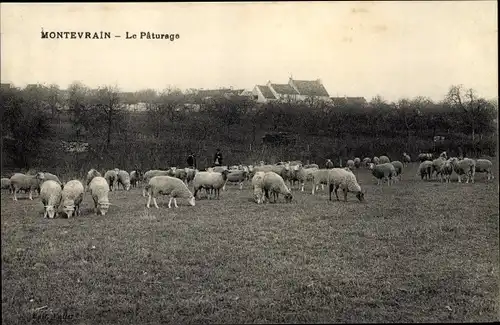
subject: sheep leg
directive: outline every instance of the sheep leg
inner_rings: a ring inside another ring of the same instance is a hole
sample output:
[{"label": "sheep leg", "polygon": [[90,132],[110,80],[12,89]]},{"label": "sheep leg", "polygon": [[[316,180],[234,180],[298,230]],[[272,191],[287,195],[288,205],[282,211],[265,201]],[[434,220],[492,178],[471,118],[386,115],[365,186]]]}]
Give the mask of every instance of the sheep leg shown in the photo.
[{"label": "sheep leg", "polygon": [[329,186],[329,201],[333,200],[332,199],[332,194],[334,187],[333,183],[332,185],[331,183]]},{"label": "sheep leg", "polygon": [[14,195],[13,200],[16,201],[17,201],[17,198],[16,194],[18,191],[17,187],[16,189],[15,187],[13,190],[13,197]]},{"label": "sheep leg", "polygon": [[156,208],[159,209],[159,207],[157,203],[156,197],[153,197],[153,202]]},{"label": "sheep leg", "polygon": [[143,197],[146,197],[146,192],[144,187],[142,190],[142,193]]},{"label": "sheep leg", "polygon": [[177,201],[176,203],[176,198],[174,198],[174,204],[175,208],[178,208]]},{"label": "sheep leg", "polygon": [[339,185],[336,185],[335,188],[335,194],[338,201],[340,201],[338,194]]},{"label": "sheep leg", "polygon": [[315,193],[316,188],[316,184],[313,182],[312,186],[312,190],[311,194],[314,195]]},{"label": "sheep leg", "polygon": [[243,188],[243,182],[240,182],[239,187],[240,190],[244,189]]},{"label": "sheep leg", "polygon": [[148,197],[147,204],[146,203],[147,208],[150,208],[151,199],[151,195],[149,193]]},{"label": "sheep leg", "polygon": [[344,197],[344,201],[347,202],[347,195],[348,191],[347,188],[345,188],[343,189]]},{"label": "sheep leg", "polygon": [[32,190],[30,188],[29,195],[29,199],[32,200],[33,200],[32,194]]},{"label": "sheep leg", "polygon": [[48,213],[46,208],[44,208],[44,213],[43,218],[47,218],[48,217]]},{"label": "sheep leg", "polygon": [[168,205],[169,210],[171,208],[171,204],[173,199],[173,197],[170,197]]},{"label": "sheep leg", "polygon": [[324,190],[324,184],[321,184],[322,190],[323,192]]},{"label": "sheep leg", "polygon": [[305,185],[303,181],[301,184],[301,191],[304,192],[304,185]]}]

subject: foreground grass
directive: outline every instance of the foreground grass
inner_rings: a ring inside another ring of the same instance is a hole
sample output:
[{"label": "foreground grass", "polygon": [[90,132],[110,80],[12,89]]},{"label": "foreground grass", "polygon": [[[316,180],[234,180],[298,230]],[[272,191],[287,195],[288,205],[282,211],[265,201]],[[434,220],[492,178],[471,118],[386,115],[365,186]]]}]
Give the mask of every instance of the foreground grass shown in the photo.
[{"label": "foreground grass", "polygon": [[230,185],[219,201],[202,199],[192,208],[179,199],[179,209],[167,209],[167,198],[159,200],[160,210],[144,208],[145,200],[138,189],[112,192],[110,214],[102,218],[91,213],[91,199],[87,195],[82,218],[48,220],[41,217],[42,205],[39,199],[14,202],[8,194],[2,193],[2,320],[4,324],[25,324],[59,322],[80,324],[227,323],[382,322],[483,322],[499,320],[499,297],[498,182],[486,182],[483,176],[478,176],[476,184],[443,184],[415,180],[415,165],[407,170],[403,181],[391,187],[378,187],[366,170],[359,171],[358,178],[366,192],[366,204],[360,204],[351,194],[348,202],[328,202],[326,191],[313,196],[308,192],[295,194],[293,203],[258,205],[252,202],[248,184],[242,192]]}]

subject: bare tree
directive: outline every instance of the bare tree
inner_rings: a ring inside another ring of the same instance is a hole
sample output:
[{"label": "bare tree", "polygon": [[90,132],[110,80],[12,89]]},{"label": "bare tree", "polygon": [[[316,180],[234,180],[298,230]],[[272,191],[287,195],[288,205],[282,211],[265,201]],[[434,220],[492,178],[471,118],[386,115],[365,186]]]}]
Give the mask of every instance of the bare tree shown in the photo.
[{"label": "bare tree", "polygon": [[111,142],[111,136],[114,128],[118,126],[123,114],[124,108],[119,95],[119,88],[112,86],[99,87],[91,99],[92,107],[92,113],[94,117],[94,125],[103,127],[106,134],[106,144],[108,147]]}]

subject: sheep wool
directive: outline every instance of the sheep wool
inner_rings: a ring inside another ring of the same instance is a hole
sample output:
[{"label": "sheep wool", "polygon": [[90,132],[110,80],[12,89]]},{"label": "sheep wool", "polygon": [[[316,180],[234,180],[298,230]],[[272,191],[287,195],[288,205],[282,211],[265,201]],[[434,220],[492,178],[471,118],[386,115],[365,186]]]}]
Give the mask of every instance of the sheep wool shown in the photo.
[{"label": "sheep wool", "polygon": [[117,181],[118,175],[116,167],[114,170],[109,170],[105,173],[104,177],[108,183],[108,184],[110,191],[113,191],[113,187],[114,188]]},{"label": "sheep wool", "polygon": [[90,183],[89,187],[92,198],[94,202],[95,208],[95,212],[98,216],[100,213],[103,217],[106,214],[109,208],[110,204],[109,200],[108,195],[110,191],[108,183],[105,178],[101,177],[95,177]]},{"label": "sheep wool", "polygon": [[340,187],[344,194],[344,201],[347,202],[347,193],[352,192],[356,194],[356,196],[360,202],[364,201],[364,194],[354,174],[350,171],[346,170],[342,168],[335,168],[328,171],[328,178],[329,198],[330,202],[332,199],[331,194],[335,189],[335,195],[340,202],[337,191]]},{"label": "sheep wool", "polygon": [[379,164],[391,163],[390,162],[390,160],[388,156],[383,155],[379,157]]},{"label": "sheep wool", "polygon": [[59,206],[61,199],[62,189],[60,184],[53,180],[49,180],[44,182],[41,186],[40,191],[40,195],[42,203],[44,207],[44,213],[43,217],[53,219],[55,216],[57,207]]},{"label": "sheep wool", "polygon": [[130,175],[127,171],[123,170],[119,170],[117,174],[117,181],[118,185],[122,185],[123,189],[127,191],[129,191],[131,186]]},{"label": "sheep wool", "polygon": [[179,208],[178,207],[176,198],[183,198],[188,199],[188,201],[191,206],[195,206],[195,197],[188,188],[186,184],[180,179],[175,177],[167,176],[153,176],[146,187],[148,194],[147,208],[150,208],[151,198],[153,198],[153,203],[157,209],[159,208],[157,204],[156,198],[160,195],[169,195],[170,199],[168,204],[168,208],[171,208],[171,204],[173,199],[175,208]]},{"label": "sheep wool", "polygon": [[[220,189],[225,185],[227,178],[228,170],[223,170],[225,171],[221,172],[210,171],[200,172],[196,174],[193,181],[194,191],[194,197],[196,197],[198,191],[203,188],[209,191],[214,191],[214,197],[216,196],[219,200],[220,194]],[[208,196],[209,200],[212,197]]]},{"label": "sheep wool", "polygon": [[20,173],[15,173],[10,179],[11,187],[13,194],[13,200],[17,202],[17,197],[16,195],[19,190],[29,191],[29,199],[33,201],[32,194],[34,190],[40,190],[40,186],[44,179],[44,173],[38,173],[35,175],[27,175]]},{"label": "sheep wool", "polygon": [[352,170],[353,168],[354,170],[355,164],[353,160],[348,160],[346,163],[346,167],[347,167]]},{"label": "sheep wool", "polygon": [[236,183],[240,184],[239,185],[239,190],[242,190],[243,188],[244,182],[247,178],[247,172],[243,170],[231,170],[227,175],[227,182]]},{"label": "sheep wool", "polygon": [[263,179],[262,186],[267,200],[270,200],[269,196],[269,192],[273,193],[274,202],[276,202],[280,193],[284,195],[285,200],[287,203],[291,202],[293,197],[289,189],[286,185],[282,177],[276,173],[271,171],[272,172],[266,172]]},{"label": "sheep wool", "polygon": [[465,158],[462,160],[457,160],[459,159],[455,157],[450,159],[450,161],[452,165],[454,170],[458,177],[458,182],[461,183],[461,176],[464,175],[466,176],[466,182],[467,184],[470,180],[473,184],[474,182],[475,173],[476,167],[476,163],[473,159]]},{"label": "sheep wool", "polygon": [[88,187],[90,183],[94,177],[101,177],[101,173],[99,172],[95,169],[90,169],[87,174],[86,179],[86,186]]},{"label": "sheep wool", "polygon": [[[170,172],[169,170],[150,170],[143,174],[143,180],[144,185],[147,185],[148,184],[150,179],[155,176],[168,176]],[[146,195],[146,191],[144,186],[142,192],[143,197],[147,196]]]},{"label": "sheep wool", "polygon": [[356,169],[360,168],[361,164],[361,159],[357,157],[353,159],[355,168],[358,168]]},{"label": "sheep wool", "polygon": [[373,156],[372,163],[376,165],[380,163],[379,158],[380,157],[375,156],[374,158]]},{"label": "sheep wool", "polygon": [[78,180],[71,180],[66,183],[62,191],[61,203],[62,211],[66,214],[68,218],[71,218],[74,212],[76,217],[80,215],[80,205],[83,200],[84,191],[84,187],[82,183]]},{"label": "sheep wool", "polygon": [[396,179],[402,180],[401,179],[401,177],[403,169],[403,163],[399,161],[392,161],[391,163],[394,167],[396,172],[396,176],[395,174]]},{"label": "sheep wool", "polygon": [[141,174],[140,171],[137,171],[135,170],[130,172],[130,181],[131,187],[137,187],[137,186],[139,183],[141,178]]},{"label": "sheep wool", "polygon": [[312,191],[311,193],[313,196],[318,189],[320,184],[324,190],[324,184],[325,186],[328,182],[328,173],[329,169],[317,169],[319,170],[314,170],[312,173]]},{"label": "sheep wool", "polygon": [[445,182],[450,183],[450,178],[453,171],[453,167],[450,161],[451,160],[446,160],[441,166],[440,172],[441,178],[440,176],[440,181],[443,182],[443,177],[445,181]]},{"label": "sheep wool", "polygon": [[420,163],[417,173],[417,176],[420,176],[422,180],[426,179],[426,177],[429,181],[432,174],[432,161],[426,160],[425,160]]},{"label": "sheep wool", "polygon": [[391,163],[385,163],[376,165],[372,163],[371,165],[370,163],[370,168],[372,172],[372,174],[377,180],[377,185],[381,185],[380,180],[387,181],[388,185],[391,185],[393,177],[395,177],[396,173],[396,171],[394,167]]},{"label": "sheep wool", "polygon": [[493,172],[492,174],[493,165],[491,161],[487,159],[477,159],[476,162],[475,172],[478,173],[486,173],[487,175],[487,179],[489,180],[494,179]]},{"label": "sheep wool", "polygon": [[263,183],[264,177],[266,173],[264,172],[256,172],[253,177],[251,181],[253,190],[254,192],[254,200],[255,200],[257,204],[264,203],[265,201],[264,191],[263,187]]},{"label": "sheep wool", "polygon": [[7,189],[10,191],[11,191],[11,183],[9,178],[1,178],[1,188],[2,190]]}]

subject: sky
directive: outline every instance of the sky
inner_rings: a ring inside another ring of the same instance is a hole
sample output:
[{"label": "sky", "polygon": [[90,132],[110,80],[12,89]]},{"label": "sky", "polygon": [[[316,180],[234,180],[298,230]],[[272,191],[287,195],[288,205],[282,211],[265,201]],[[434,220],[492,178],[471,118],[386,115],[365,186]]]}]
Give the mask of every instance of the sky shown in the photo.
[{"label": "sky", "polygon": [[[251,89],[257,84],[274,83],[287,83],[290,76],[299,80],[313,80],[320,79],[331,96],[363,96],[369,100],[377,94],[390,101],[405,97],[426,96],[436,100],[442,100],[450,86],[456,84],[475,89],[479,95],[488,98],[497,97],[498,87],[497,1],[460,1],[346,2],[208,3],[98,3],[93,4],[1,3],[1,83],[9,82],[21,88],[30,83],[57,84],[63,89],[77,79],[92,88],[105,85],[116,85],[123,91],[134,91],[147,88],[160,89],[168,87],[213,89],[224,87]],[[42,28],[46,31],[111,32],[112,39],[41,39]],[[167,34],[177,33],[180,37],[172,42],[168,40],[125,39],[125,34],[148,32]]]}]

